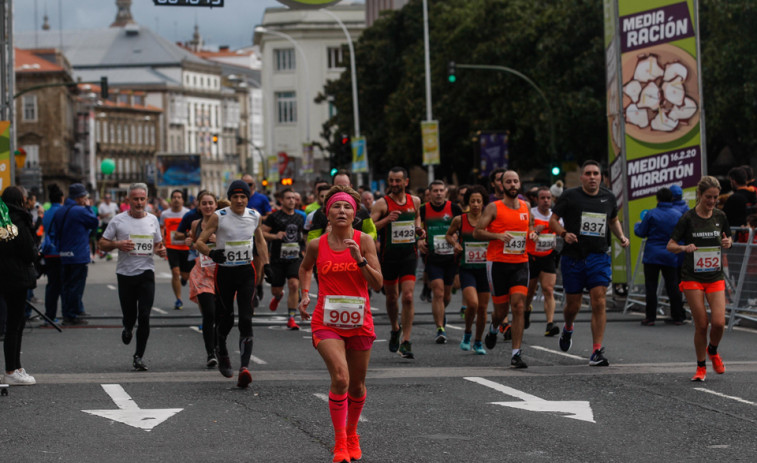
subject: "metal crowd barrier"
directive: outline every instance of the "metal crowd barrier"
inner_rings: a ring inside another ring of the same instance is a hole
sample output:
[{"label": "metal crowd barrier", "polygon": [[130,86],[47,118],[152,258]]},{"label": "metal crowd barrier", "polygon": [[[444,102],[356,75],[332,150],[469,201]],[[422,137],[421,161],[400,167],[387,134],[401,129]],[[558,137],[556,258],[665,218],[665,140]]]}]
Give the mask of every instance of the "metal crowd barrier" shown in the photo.
[{"label": "metal crowd barrier", "polygon": [[[646,292],[643,259],[647,239],[645,238],[642,242],[637,258],[631,282],[629,285],[628,292],[622,313],[625,314],[635,306],[641,306],[641,310],[644,311],[646,306]],[[664,315],[663,307],[670,307],[668,295],[663,296],[664,286],[661,275],[659,275],[657,288],[658,312],[659,315]]]},{"label": "metal crowd barrier", "polygon": [[729,249],[724,251],[724,269],[726,285],[726,312],[729,318],[728,325],[729,331],[742,320],[757,322],[757,242],[755,238],[755,229],[749,228],[732,228],[734,240],[733,246]]}]

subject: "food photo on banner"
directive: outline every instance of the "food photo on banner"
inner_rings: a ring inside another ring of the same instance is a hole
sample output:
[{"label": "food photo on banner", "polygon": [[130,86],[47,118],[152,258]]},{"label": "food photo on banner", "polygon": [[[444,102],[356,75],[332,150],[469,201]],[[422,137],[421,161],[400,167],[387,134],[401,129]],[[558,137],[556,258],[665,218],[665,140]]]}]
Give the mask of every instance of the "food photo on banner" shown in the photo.
[{"label": "food photo on banner", "polygon": [[156,183],[158,187],[200,186],[201,182],[201,155],[178,154],[156,155]]}]

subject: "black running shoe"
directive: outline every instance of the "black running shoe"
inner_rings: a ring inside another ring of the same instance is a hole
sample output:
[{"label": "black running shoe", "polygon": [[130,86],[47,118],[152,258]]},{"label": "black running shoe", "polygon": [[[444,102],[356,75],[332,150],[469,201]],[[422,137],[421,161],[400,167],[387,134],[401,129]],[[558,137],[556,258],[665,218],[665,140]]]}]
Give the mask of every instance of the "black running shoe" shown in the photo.
[{"label": "black running shoe", "polygon": [[217,359],[214,353],[210,353],[207,357],[206,367],[210,369],[215,367],[219,364],[218,363]]},{"label": "black running shoe", "polygon": [[232,378],[234,373],[233,368],[232,370],[230,359],[228,355],[224,356],[222,355],[217,356],[218,362],[218,368],[220,372],[223,376],[228,378]]},{"label": "black running shoe", "polygon": [[503,337],[504,341],[510,341],[512,338],[511,325],[508,323],[503,323],[505,324],[501,325],[500,330],[503,333]]},{"label": "black running shoe", "polygon": [[572,337],[573,331],[568,331],[563,327],[562,334],[559,339],[559,347],[563,352],[567,352],[571,348],[572,344]]},{"label": "black running shoe", "polygon": [[609,366],[609,362],[604,356],[604,348],[601,348],[594,351],[590,358],[589,363],[590,366]]},{"label": "black running shoe", "polygon": [[547,337],[553,337],[559,334],[560,333],[560,329],[552,323],[548,323],[546,327],[544,336]]},{"label": "black running shoe", "polygon": [[532,305],[528,305],[530,306],[525,310],[524,317],[524,329],[528,329],[530,326],[530,317],[533,309]]},{"label": "black running shoe", "polygon": [[523,361],[520,353],[519,353],[511,357],[511,368],[516,369],[524,369],[528,367],[526,363]]},{"label": "black running shoe", "polygon": [[140,371],[147,371],[148,369],[142,358],[134,355],[133,360],[133,366],[135,370]]},{"label": "black running shoe", "polygon": [[412,351],[412,343],[409,341],[403,341],[399,348],[399,354],[403,357],[401,358],[410,359],[414,359],[414,355]]},{"label": "black running shoe", "polygon": [[497,340],[497,331],[493,332],[492,333],[491,328],[487,331],[487,333],[484,340],[485,345],[487,349],[491,350],[496,346]]},{"label": "black running shoe", "polygon": [[125,328],[123,328],[121,336],[123,344],[127,345],[131,343],[132,337],[132,331]]},{"label": "black running shoe", "polygon": [[400,329],[396,331],[390,331],[390,339],[388,344],[390,352],[395,353],[397,352],[400,345],[401,326]]}]

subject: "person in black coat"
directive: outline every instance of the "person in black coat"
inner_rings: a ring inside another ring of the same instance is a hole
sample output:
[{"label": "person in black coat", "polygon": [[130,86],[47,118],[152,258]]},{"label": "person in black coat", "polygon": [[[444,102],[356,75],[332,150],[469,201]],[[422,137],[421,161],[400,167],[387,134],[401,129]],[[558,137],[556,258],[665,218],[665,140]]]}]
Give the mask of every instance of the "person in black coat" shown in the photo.
[{"label": "person in black coat", "polygon": [[36,288],[36,272],[33,264],[38,253],[35,241],[32,218],[23,205],[26,199],[23,190],[15,186],[9,186],[2,194],[2,199],[8,209],[10,220],[18,228],[17,236],[0,242],[0,275],[0,296],[4,301],[7,308],[6,331],[4,343],[5,371],[3,382],[12,385],[30,385],[36,383],[35,379],[26,373],[20,362],[22,336],[26,320],[24,313],[27,290]]}]

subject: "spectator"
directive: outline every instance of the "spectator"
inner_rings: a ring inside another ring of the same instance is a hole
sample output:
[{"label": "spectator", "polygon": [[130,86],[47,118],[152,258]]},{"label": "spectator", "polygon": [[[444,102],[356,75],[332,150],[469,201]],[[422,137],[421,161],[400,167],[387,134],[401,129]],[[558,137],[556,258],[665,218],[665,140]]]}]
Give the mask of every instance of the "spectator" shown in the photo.
[{"label": "spectator", "polygon": [[748,175],[745,169],[741,167],[735,167],[730,170],[728,174],[733,192],[727,199],[723,208],[729,223],[734,227],[742,227],[746,226],[746,219],[747,215],[754,213],[757,206],[757,194],[747,186]]},{"label": "spectator", "polygon": [[89,234],[97,228],[99,221],[92,210],[88,193],[83,185],[79,183],[74,183],[69,188],[69,196],[66,200],[63,207],[58,210],[53,218],[51,232],[55,244],[60,252],[62,268],[63,287],[62,292],[62,311],[65,325],[82,325],[87,323],[81,316],[85,314],[82,302],[90,260],[89,247]]},{"label": "spectator", "polygon": [[673,195],[669,188],[661,188],[657,193],[657,207],[647,212],[642,221],[635,224],[634,231],[637,236],[647,239],[643,257],[646,294],[646,318],[640,322],[645,326],[654,326],[656,318],[658,302],[657,297],[658,282],[660,271],[663,276],[670,303],[671,323],[681,326],[685,320],[681,293],[679,289],[679,260],[677,256],[666,249],[674,228],[682,216],[681,212],[672,205]]},{"label": "spectator", "polygon": [[751,189],[757,193],[757,180],[755,180],[754,172],[751,166],[752,165],[743,165],[742,168],[746,170],[747,176],[747,186]]},{"label": "spectator", "polygon": [[562,180],[558,180],[550,187],[550,191],[552,195],[553,199],[553,203],[556,203],[560,196],[562,195],[564,187],[564,182],[563,184]]},{"label": "spectator", "polygon": [[249,187],[252,193],[248,201],[247,208],[254,209],[260,213],[263,219],[272,211],[269,198],[264,194],[257,192],[255,179],[249,174],[245,174],[242,179]]},{"label": "spectator", "polygon": [[50,236],[50,231],[53,219],[56,213],[62,206],[64,196],[63,192],[57,184],[50,184],[48,188],[51,207],[46,213],[43,219],[43,226],[45,233],[41,251],[46,263],[47,284],[45,290],[45,311],[48,318],[55,320],[57,316],[58,300],[61,296],[62,290],[62,269],[60,255],[58,250]]},{"label": "spectator", "polygon": [[683,192],[681,187],[677,185],[673,185],[670,187],[673,197],[673,207],[681,212],[681,214],[685,214],[689,209],[688,202],[682,199],[682,195],[683,197]]},{"label": "spectator", "polygon": [[[101,238],[102,233],[113,218],[113,217],[119,213],[119,207],[114,201],[113,203],[111,194],[105,194],[103,199],[98,206],[98,217],[100,221],[100,225],[98,229],[98,234],[97,239]],[[102,253],[99,258],[107,257],[107,260],[112,260],[110,253]]]}]

